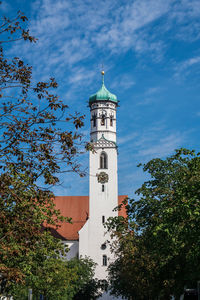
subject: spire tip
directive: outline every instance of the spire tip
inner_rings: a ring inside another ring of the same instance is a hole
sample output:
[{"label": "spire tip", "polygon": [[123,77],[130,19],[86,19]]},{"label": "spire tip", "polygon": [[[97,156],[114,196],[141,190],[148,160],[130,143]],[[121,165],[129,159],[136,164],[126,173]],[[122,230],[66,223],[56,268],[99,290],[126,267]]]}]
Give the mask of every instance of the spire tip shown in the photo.
[{"label": "spire tip", "polygon": [[102,85],[104,85],[104,74],[105,74],[104,70],[101,71],[102,77]]}]

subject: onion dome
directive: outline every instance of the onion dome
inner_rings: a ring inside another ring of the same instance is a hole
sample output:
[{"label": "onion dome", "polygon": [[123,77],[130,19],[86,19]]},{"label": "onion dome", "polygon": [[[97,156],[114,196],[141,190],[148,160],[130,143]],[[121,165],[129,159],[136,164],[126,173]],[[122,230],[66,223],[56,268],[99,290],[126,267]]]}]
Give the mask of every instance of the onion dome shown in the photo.
[{"label": "onion dome", "polygon": [[99,91],[89,97],[89,104],[90,106],[93,102],[100,101],[109,101],[113,102],[117,104],[118,102],[116,95],[113,94],[108,91],[104,84],[104,71],[101,72],[102,76],[102,87],[98,90]]}]

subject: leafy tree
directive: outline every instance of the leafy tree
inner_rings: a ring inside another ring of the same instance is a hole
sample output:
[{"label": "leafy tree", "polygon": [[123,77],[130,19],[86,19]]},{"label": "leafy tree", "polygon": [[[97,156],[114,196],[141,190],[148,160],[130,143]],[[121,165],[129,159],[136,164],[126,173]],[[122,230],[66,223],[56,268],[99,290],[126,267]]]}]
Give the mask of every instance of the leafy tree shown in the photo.
[{"label": "leafy tree", "polygon": [[92,278],[86,282],[85,283],[75,295],[73,298],[73,300],[89,300],[87,299],[93,300],[98,299],[102,294],[105,290],[105,287],[101,280],[99,280],[95,278]]},{"label": "leafy tree", "polygon": [[157,158],[143,165],[143,170],[151,175],[151,179],[144,183],[136,192],[139,196],[139,200],[130,200],[127,206],[129,221],[125,220],[112,220],[109,227],[113,234],[118,236],[118,241],[114,247],[117,257],[117,261],[110,266],[110,277],[113,293],[125,295],[131,297],[136,295],[136,299],[154,299],[159,296],[159,299],[169,299],[172,294],[178,299],[183,292],[185,286],[192,287],[196,287],[196,284],[200,277],[200,238],[199,234],[200,222],[200,153],[184,149],[178,149],[175,154],[163,160]]},{"label": "leafy tree", "polygon": [[48,257],[58,257],[61,252],[65,250],[61,242],[53,238],[48,230],[41,231],[41,224],[50,225],[56,227],[59,221],[70,221],[69,217],[64,219],[55,208],[54,201],[54,195],[48,190],[50,186],[59,182],[58,175],[61,171],[65,172],[74,171],[83,176],[76,158],[80,151],[82,137],[78,130],[83,124],[84,117],[77,113],[73,115],[68,111],[68,106],[62,102],[54,92],[58,85],[53,77],[47,82],[34,83],[32,76],[32,68],[26,64],[18,57],[11,58],[5,55],[7,48],[13,43],[21,41],[36,42],[35,38],[30,35],[25,25],[27,18],[23,13],[19,12],[15,19],[10,19],[5,17],[1,18],[0,29],[1,38],[0,43],[0,275],[1,292],[8,293],[13,284],[25,284],[27,276],[31,277],[35,265],[33,259],[44,261]]},{"label": "leafy tree", "polygon": [[[40,295],[43,295],[44,299],[52,300],[56,299],[60,300],[65,299],[69,300],[76,299],[85,299],[83,298],[77,298],[77,295],[89,284],[93,281],[94,272],[95,264],[89,259],[79,259],[75,258],[69,261],[58,259],[52,257],[42,261],[40,260],[35,262],[35,271],[31,272],[30,276],[27,276],[25,285],[13,285],[12,290],[12,294],[16,300],[20,300],[27,299],[28,289],[30,286],[32,289],[34,299],[39,299]],[[92,293],[90,292],[87,299],[96,299],[91,297]],[[95,292],[93,287],[93,289],[93,295]]]}]

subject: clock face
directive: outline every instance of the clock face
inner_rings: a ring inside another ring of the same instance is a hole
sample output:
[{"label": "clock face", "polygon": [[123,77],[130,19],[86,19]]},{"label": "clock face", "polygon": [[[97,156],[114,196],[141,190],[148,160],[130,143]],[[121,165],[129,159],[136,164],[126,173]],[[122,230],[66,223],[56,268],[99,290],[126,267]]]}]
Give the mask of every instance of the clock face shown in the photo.
[{"label": "clock face", "polygon": [[105,172],[100,172],[97,176],[98,182],[103,184],[107,182],[108,182],[109,177],[107,173]]}]

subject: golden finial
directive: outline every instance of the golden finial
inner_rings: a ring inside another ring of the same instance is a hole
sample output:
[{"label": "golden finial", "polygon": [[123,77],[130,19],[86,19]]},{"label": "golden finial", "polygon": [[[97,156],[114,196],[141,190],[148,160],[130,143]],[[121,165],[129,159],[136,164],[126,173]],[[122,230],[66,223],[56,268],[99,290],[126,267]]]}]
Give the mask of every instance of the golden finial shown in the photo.
[{"label": "golden finial", "polygon": [[103,70],[102,69],[101,73],[103,76],[105,74]]}]

